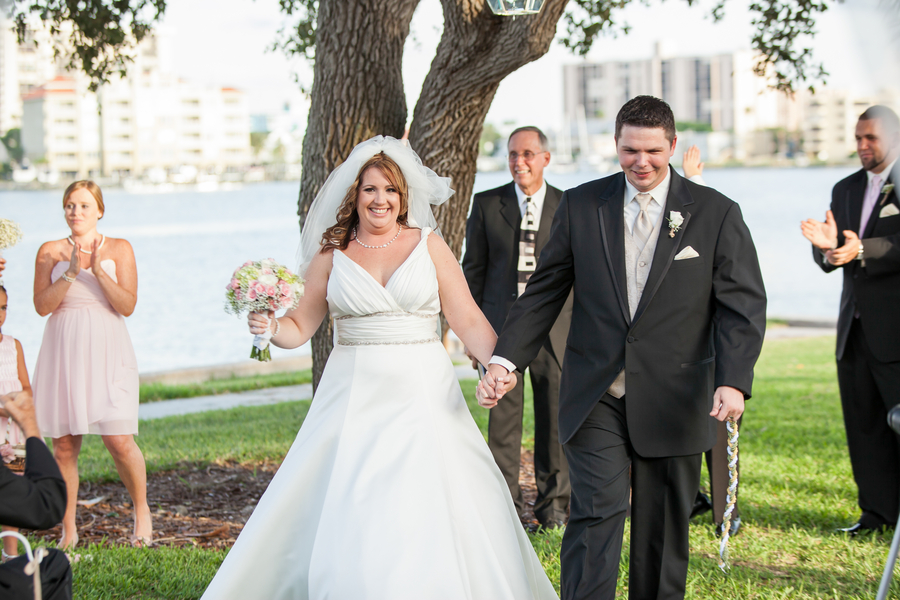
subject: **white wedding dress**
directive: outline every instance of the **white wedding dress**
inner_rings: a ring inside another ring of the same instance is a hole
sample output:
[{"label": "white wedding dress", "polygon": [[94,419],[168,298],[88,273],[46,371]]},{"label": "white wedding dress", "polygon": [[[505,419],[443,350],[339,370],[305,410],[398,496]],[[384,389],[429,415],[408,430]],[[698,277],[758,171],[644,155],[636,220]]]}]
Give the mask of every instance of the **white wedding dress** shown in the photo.
[{"label": "white wedding dress", "polygon": [[426,228],[421,241],[384,287],[340,251],[335,251],[326,297],[335,322],[336,342],[308,414],[286,458],[206,592],[203,599],[330,600],[503,600],[558,599],[521,525],[504,480],[466,406],[452,364],[437,335],[440,306],[435,268],[428,253]]}]

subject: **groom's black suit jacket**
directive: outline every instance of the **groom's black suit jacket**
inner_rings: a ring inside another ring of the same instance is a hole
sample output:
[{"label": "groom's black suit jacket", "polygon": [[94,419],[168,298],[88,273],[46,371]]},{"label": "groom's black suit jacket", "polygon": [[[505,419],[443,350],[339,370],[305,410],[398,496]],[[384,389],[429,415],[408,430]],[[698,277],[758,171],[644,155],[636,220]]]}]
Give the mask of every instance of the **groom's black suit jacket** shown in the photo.
[{"label": "groom's black suit jacket", "polygon": [[[838,246],[845,244],[844,230],[853,230],[863,240],[865,265],[855,260],[843,266],[843,288],[838,323],[837,360],[843,357],[854,315],[858,311],[859,319],[867,344],[876,359],[883,362],[900,361],[900,257],[900,214],[880,217],[881,211],[891,204],[900,209],[900,202],[896,191],[880,195],[864,232],[859,232],[862,207],[868,180],[865,170],[861,169],[836,184],[833,189],[831,207],[838,229]],[[838,268],[823,260],[822,254],[814,246],[813,251],[814,259],[826,273]],[[900,160],[894,167],[886,182],[900,184]]]},{"label": "groom's black suit jacket", "polygon": [[[626,286],[623,221],[625,178],[622,172],[564,192],[548,240],[524,294],[513,305],[494,352],[518,365],[528,364],[543,342],[573,287],[574,299],[572,322],[566,347],[560,395],[560,439],[564,443],[571,439],[622,368],[626,369],[626,405],[628,433],[635,451],[642,457],[680,456],[701,453],[714,445],[717,422],[709,416],[715,388],[726,384],[750,396],[754,368],[764,336],[766,299],[756,251],[738,205],[716,191],[685,180],[670,168],[671,182],[663,217],[679,210],[685,220],[673,238],[663,219],[650,273],[634,318],[630,317]],[[700,257],[675,261],[674,256],[689,245]]]}]

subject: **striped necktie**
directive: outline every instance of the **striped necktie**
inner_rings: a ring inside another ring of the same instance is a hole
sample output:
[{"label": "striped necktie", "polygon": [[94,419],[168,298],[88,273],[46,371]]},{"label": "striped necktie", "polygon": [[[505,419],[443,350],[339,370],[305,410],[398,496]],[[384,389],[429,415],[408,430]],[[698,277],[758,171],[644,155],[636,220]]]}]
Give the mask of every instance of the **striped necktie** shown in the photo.
[{"label": "striped necktie", "polygon": [[535,269],[536,264],[535,249],[536,234],[538,229],[538,224],[535,218],[534,209],[534,203],[531,197],[526,197],[525,213],[520,226],[519,254],[518,263],[518,294],[521,295],[524,290],[528,280]]}]

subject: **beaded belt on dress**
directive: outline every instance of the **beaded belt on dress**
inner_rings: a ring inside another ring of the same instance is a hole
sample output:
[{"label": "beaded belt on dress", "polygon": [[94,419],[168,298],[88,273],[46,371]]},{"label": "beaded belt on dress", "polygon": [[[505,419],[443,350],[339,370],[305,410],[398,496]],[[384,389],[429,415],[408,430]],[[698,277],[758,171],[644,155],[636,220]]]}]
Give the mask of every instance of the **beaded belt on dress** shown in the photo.
[{"label": "beaded belt on dress", "polygon": [[337,345],[348,346],[426,344],[439,341],[438,330],[438,315],[433,313],[417,312],[380,312],[360,316],[348,315],[335,317],[335,337]]}]

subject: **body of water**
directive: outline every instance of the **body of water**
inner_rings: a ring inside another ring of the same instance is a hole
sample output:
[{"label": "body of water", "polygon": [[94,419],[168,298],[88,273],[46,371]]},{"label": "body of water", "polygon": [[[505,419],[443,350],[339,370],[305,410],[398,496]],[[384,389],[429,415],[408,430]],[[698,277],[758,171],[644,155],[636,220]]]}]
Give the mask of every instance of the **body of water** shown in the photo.
[{"label": "body of water", "polygon": [[[225,287],[233,270],[246,260],[270,257],[293,267],[299,237],[296,213],[298,182],[258,184],[210,192],[187,191],[158,194],[141,194],[112,189],[104,194],[107,211],[98,228],[102,234],[128,239],[134,247],[139,275],[138,305],[127,322],[142,372],[237,362],[248,358],[252,341],[243,320],[223,312]],[[705,181],[739,203],[758,249],[768,295],[770,316],[836,319],[842,278],[836,273],[826,275],[813,264],[809,245],[800,233],[800,221],[806,217],[824,218],[833,184],[854,171],[853,167],[813,169],[707,169]],[[32,301],[34,262],[39,247],[45,241],[64,238],[69,232],[63,217],[61,192],[0,192],[0,216],[20,223],[26,239],[3,254],[9,263],[3,279],[9,291],[9,312],[3,331],[21,340],[32,374],[46,321],[35,313]],[[560,174],[545,173],[547,181],[562,190],[601,176],[596,173],[581,172]],[[478,174],[474,190],[484,190],[509,182],[508,172]],[[274,356],[288,353],[276,348]]]}]

